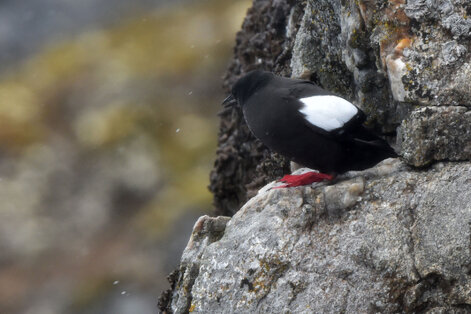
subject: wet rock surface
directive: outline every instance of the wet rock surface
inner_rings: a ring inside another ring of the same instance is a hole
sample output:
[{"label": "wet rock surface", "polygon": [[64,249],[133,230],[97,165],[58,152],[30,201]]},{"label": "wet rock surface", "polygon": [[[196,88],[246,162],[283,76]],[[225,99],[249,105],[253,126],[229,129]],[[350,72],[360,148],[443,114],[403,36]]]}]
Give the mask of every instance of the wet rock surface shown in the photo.
[{"label": "wet rock surface", "polygon": [[286,189],[265,189],[249,201],[232,219],[203,217],[196,223],[193,235],[183,255],[180,273],[173,296],[172,309],[175,313],[192,312],[204,313],[225,311],[230,312],[348,312],[409,312],[426,311],[439,313],[449,311],[467,312],[471,310],[471,278],[470,274],[471,240],[471,163],[441,163],[426,171],[415,171],[396,159],[387,161],[364,175],[357,173],[351,178],[333,185],[317,184],[312,186]]}]

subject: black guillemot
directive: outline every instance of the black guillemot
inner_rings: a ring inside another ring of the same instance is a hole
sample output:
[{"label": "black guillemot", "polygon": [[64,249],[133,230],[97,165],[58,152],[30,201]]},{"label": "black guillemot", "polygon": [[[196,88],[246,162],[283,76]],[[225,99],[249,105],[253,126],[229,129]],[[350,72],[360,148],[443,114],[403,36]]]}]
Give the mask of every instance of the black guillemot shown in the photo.
[{"label": "black guillemot", "polygon": [[310,81],[280,77],[270,72],[256,70],[250,72],[238,80],[233,87],[231,95],[224,100],[223,104],[232,104],[231,100],[235,99],[241,108],[247,124],[252,133],[270,149],[305,167],[317,170],[321,172],[310,172],[300,175],[286,175],[280,181],[287,183],[280,187],[288,187],[304,185],[325,180],[331,180],[337,175],[352,170],[362,170],[372,167],[384,159],[397,156],[388,143],[363,126],[366,116],[360,109],[348,101],[325,90]]}]

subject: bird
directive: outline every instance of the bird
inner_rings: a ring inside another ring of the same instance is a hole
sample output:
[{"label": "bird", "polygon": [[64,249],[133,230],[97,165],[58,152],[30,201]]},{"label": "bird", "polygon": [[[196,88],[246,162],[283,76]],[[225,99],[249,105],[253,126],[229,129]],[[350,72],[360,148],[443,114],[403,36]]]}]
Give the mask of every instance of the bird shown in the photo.
[{"label": "bird", "polygon": [[280,181],[284,183],[279,188],[300,186],[326,180],[331,181],[339,175],[352,170],[365,170],[388,158],[397,157],[396,153],[386,141],[364,126],[366,115],[362,110],[349,101],[322,88],[311,81],[281,77],[267,71],[253,70],[237,80],[233,86],[230,94],[223,102],[224,107],[232,107],[238,103],[242,111],[245,121],[253,135],[271,150],[280,154],[299,165],[316,170],[299,175],[285,175]]}]

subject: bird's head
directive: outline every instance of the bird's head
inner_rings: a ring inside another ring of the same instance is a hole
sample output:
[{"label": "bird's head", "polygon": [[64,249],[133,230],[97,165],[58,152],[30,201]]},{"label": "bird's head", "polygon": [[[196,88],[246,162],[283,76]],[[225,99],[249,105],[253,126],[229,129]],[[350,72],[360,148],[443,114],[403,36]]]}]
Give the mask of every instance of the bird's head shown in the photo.
[{"label": "bird's head", "polygon": [[236,100],[238,104],[242,107],[245,105],[246,100],[272,79],[274,78],[274,74],[266,71],[255,70],[248,73],[242,77],[236,82],[232,88],[231,94],[223,101],[223,105],[230,106],[234,104],[233,100]]}]

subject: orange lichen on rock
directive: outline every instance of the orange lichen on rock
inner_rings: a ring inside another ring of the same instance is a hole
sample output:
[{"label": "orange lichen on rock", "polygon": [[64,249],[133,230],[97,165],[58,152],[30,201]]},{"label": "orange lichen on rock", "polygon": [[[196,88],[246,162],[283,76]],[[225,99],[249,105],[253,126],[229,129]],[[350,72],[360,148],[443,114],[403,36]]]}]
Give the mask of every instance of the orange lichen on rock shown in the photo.
[{"label": "orange lichen on rock", "polygon": [[401,39],[394,49],[394,56],[397,57],[402,56],[403,52],[404,49],[410,47],[413,41],[411,38],[407,37],[402,39]]},{"label": "orange lichen on rock", "polygon": [[391,88],[391,91],[394,98],[399,101],[404,101],[408,94],[407,90],[406,90],[402,81],[403,76],[409,71],[407,65],[402,58],[403,54],[403,50],[411,45],[412,41],[410,38],[407,37],[400,40],[394,48],[392,52],[385,57],[385,65],[389,79]]},{"label": "orange lichen on rock", "polygon": [[357,3],[364,22],[367,27],[376,28],[382,36],[379,48],[381,62],[385,71],[387,66],[386,57],[392,53],[397,57],[402,54],[402,50],[411,44],[410,33],[410,20],[405,13],[403,7],[406,1],[402,0],[390,0],[387,6],[383,8],[379,8],[375,2],[370,0],[359,0]]}]

